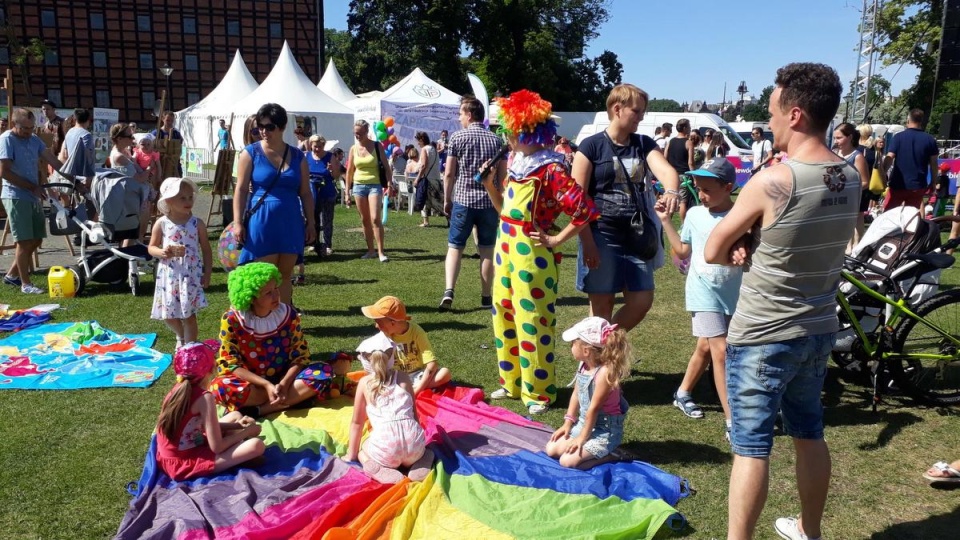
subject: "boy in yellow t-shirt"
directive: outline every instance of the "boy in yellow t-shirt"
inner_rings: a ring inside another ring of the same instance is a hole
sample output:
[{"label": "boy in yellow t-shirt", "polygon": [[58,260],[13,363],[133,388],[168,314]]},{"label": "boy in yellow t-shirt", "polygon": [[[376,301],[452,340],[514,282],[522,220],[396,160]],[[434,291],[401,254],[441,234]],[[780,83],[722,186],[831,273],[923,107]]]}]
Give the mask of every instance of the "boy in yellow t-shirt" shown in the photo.
[{"label": "boy in yellow t-shirt", "polygon": [[392,340],[396,346],[396,358],[394,367],[407,373],[413,382],[414,395],[425,389],[439,387],[450,381],[451,373],[447,368],[439,368],[426,333],[418,324],[411,322],[403,302],[394,296],[385,296],[372,305],[362,307],[361,311],[367,317],[374,320],[376,327]]}]

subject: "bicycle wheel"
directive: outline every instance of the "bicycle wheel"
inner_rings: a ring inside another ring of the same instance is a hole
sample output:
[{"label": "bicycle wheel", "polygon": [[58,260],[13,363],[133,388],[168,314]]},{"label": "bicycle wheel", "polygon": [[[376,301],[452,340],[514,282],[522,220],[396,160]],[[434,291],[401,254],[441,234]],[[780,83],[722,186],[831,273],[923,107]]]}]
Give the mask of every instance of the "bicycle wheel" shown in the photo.
[{"label": "bicycle wheel", "polygon": [[[902,355],[888,360],[892,378],[901,390],[916,398],[933,404],[948,405],[960,403],[960,346],[916,319],[906,317],[897,327],[893,342],[893,351]],[[960,337],[960,291],[952,290],[935,295],[916,308],[915,313],[950,336]]]}]

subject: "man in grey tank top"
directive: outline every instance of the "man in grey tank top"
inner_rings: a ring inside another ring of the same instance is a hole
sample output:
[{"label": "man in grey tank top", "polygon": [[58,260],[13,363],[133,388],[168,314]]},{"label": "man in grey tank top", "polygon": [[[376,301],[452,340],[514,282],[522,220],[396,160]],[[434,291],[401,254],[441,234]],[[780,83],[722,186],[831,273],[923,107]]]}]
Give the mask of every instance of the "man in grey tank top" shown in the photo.
[{"label": "man in grey tank top", "polygon": [[770,126],[776,146],[788,153],[790,161],[761,171],[743,188],[731,212],[714,228],[703,253],[707,262],[745,266],[739,302],[728,331],[727,382],[732,421],[731,444],[735,457],[730,479],[728,539],[751,539],[767,496],[774,425],[778,411],[782,411],[784,431],[793,438],[801,516],[777,519],[773,527],[783,539],[820,539],[822,518],[831,474],[830,454],[823,435],[823,409],[820,398],[837,324],[835,300],[846,243],[853,230],[860,198],[859,174],[824,145],[826,131],[837,110],[843,89],[835,70],[822,64],[794,63],[777,70],[776,87],[770,99]]}]

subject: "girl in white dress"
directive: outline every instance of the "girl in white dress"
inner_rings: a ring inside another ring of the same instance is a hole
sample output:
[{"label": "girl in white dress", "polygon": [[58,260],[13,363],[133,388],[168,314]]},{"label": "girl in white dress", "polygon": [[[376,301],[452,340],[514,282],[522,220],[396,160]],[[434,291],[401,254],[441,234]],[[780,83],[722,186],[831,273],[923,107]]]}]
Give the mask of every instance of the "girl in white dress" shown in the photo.
[{"label": "girl in white dress", "polygon": [[196,313],[208,305],[203,291],[209,284],[211,275],[212,252],[204,222],[191,213],[197,188],[194,182],[186,178],[168,178],[162,183],[157,208],[163,215],[154,224],[148,249],[151,256],[158,258],[155,287],[155,294],[151,318],[163,320],[177,336],[177,347],[197,340],[198,330]]}]

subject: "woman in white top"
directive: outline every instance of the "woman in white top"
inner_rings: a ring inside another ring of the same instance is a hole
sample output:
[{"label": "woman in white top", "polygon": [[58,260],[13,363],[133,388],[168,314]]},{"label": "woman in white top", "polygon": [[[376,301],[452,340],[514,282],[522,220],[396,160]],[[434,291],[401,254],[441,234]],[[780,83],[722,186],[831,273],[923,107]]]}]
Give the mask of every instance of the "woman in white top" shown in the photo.
[{"label": "woman in white top", "polygon": [[414,184],[415,189],[419,182],[427,182],[427,193],[421,212],[422,222],[419,227],[427,227],[429,223],[428,218],[432,209],[435,215],[444,215],[443,208],[443,189],[440,172],[439,155],[435,147],[431,144],[429,136],[424,132],[416,132],[415,139],[420,146],[419,169]]},{"label": "woman in white top", "polygon": [[837,126],[833,134],[837,154],[858,171],[861,188],[861,201],[860,210],[857,215],[857,221],[853,236],[848,243],[846,252],[850,253],[860,240],[865,228],[864,213],[869,203],[869,184],[871,173],[865,157],[858,148],[859,144],[860,134],[854,125],[844,122]]}]

